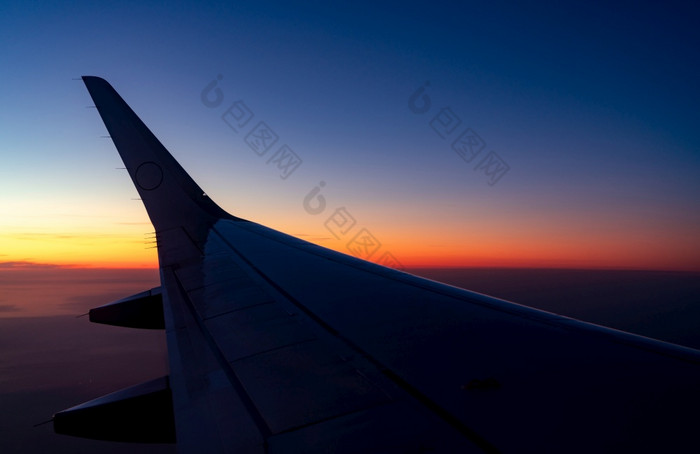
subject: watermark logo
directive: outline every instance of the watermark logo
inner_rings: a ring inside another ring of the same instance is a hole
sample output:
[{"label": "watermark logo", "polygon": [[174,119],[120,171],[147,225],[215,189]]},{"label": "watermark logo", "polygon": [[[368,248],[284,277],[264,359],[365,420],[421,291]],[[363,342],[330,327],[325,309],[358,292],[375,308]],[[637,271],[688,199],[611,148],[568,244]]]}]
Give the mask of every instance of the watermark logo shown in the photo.
[{"label": "watermark logo", "polygon": [[452,149],[467,163],[473,161],[476,156],[479,155],[486,145],[479,135],[470,128],[468,128],[462,132],[452,144]]},{"label": "watermark logo", "polygon": [[[480,155],[486,147],[486,143],[471,127],[467,127],[457,134],[451,145],[452,150],[467,163],[471,164]],[[462,127],[462,119],[448,106],[440,109],[428,122],[429,126],[441,139],[445,140],[454,135]],[[493,186],[510,170],[510,166],[498,155],[493,151],[491,151],[479,161],[471,170],[483,173],[487,178],[487,183]],[[427,113],[431,110],[432,102],[427,90],[431,83],[427,82],[417,88],[409,97],[408,102],[409,110],[415,114],[421,115]]]},{"label": "watermark logo", "polygon": [[507,163],[500,158],[495,152],[491,151],[481,162],[474,167],[474,170],[482,170],[488,178],[489,176],[488,185],[495,185],[501,178],[510,168]]},{"label": "watermark logo", "polygon": [[425,113],[429,111],[431,107],[431,101],[430,97],[426,94],[426,88],[431,84],[427,81],[423,86],[419,87],[409,98],[408,104],[409,108],[412,112],[417,114],[421,114]]},{"label": "watermark logo", "polygon": [[285,144],[274,154],[268,159],[267,164],[275,164],[280,171],[280,178],[285,179],[285,180],[301,165],[302,161],[300,157],[287,145]]},{"label": "watermark logo", "polygon": [[236,133],[247,125],[254,115],[250,109],[245,104],[242,100],[237,100],[226,110],[222,116],[222,120]]},{"label": "watermark logo", "polygon": [[[265,156],[279,142],[279,135],[264,121],[258,121],[252,129],[247,129],[254,123],[250,122],[255,116],[254,111],[241,99],[237,99],[221,115],[222,121],[236,134],[245,133],[243,140],[254,153],[261,157]],[[277,170],[281,179],[286,180],[302,165],[303,161],[299,154],[293,151],[287,144],[283,144],[266,160],[266,164]],[[219,75],[203,88],[200,94],[200,98],[203,105],[210,109],[218,108],[224,102],[225,96],[223,91],[218,85],[223,79],[223,75]]]},{"label": "watermark logo", "polygon": [[244,140],[255,153],[261,156],[265,154],[277,141],[279,137],[265,122],[261,121],[246,135]]},{"label": "watermark logo", "polygon": [[365,228],[363,228],[353,237],[347,245],[348,250],[354,255],[365,260],[369,259],[376,251],[380,249],[381,245],[377,239]]},{"label": "watermark logo", "polygon": [[324,225],[326,228],[337,240],[344,236],[355,226],[356,222],[355,218],[351,215],[345,207],[338,207],[335,211],[325,222]]},{"label": "watermark logo", "polygon": [[219,81],[220,81],[224,78],[220,73],[217,77],[205,86],[201,93],[200,98],[203,104],[207,107],[211,108],[215,108],[219,106],[223,101],[224,97],[223,91],[217,86]]},{"label": "watermark logo", "polygon": [[449,107],[445,107],[438,112],[429,123],[430,127],[443,139],[449,135],[461,124],[461,120]]},{"label": "watermark logo", "polygon": [[383,253],[377,261],[378,264],[388,267],[396,269],[404,269],[403,265],[398,261],[394,255],[387,251]]},{"label": "watermark logo", "polygon": [[[356,219],[344,205],[336,208],[324,222],[324,227],[338,240],[344,241],[350,238],[345,245],[346,251],[355,256],[366,260],[370,259],[383,245],[365,226],[358,230],[353,236],[352,232],[358,224]],[[315,215],[323,213],[327,206],[327,199],[320,193],[326,185],[325,181],[321,181],[318,185],[314,186],[304,198],[302,204],[304,209],[308,214]],[[376,263],[396,269],[406,269],[389,251],[384,251]]]},{"label": "watermark logo", "polygon": [[[269,155],[265,163],[278,171],[281,179],[286,180],[302,165],[303,160],[290,146],[284,143],[272,152],[280,141],[279,135],[264,121],[258,120],[252,128],[255,112],[241,99],[237,99],[221,114],[221,119],[234,133],[243,135],[243,140],[254,153],[261,157]],[[345,245],[347,251],[359,258],[368,259],[375,255],[382,247],[381,243],[365,226],[352,234],[358,222],[346,207],[342,206],[335,209],[331,215],[324,221],[324,227],[338,240],[346,241],[351,238]],[[328,204],[326,198],[321,192],[326,185],[326,181],[321,181],[302,199],[302,206],[307,214],[315,216],[325,212]],[[223,104],[225,97],[224,91],[217,85],[224,79],[221,74],[204,86],[200,94],[201,103],[208,108],[215,109]],[[417,90],[409,101],[409,106],[414,113],[426,113],[430,108],[430,99],[424,92],[425,86],[422,91]],[[385,250],[376,263],[397,269],[404,269],[403,265],[389,252]]]},{"label": "watermark logo", "polygon": [[308,214],[315,215],[322,213],[326,207],[326,200],[324,196],[319,194],[322,188],[326,185],[325,181],[321,181],[318,185],[313,188],[305,197],[303,200],[303,208]]}]

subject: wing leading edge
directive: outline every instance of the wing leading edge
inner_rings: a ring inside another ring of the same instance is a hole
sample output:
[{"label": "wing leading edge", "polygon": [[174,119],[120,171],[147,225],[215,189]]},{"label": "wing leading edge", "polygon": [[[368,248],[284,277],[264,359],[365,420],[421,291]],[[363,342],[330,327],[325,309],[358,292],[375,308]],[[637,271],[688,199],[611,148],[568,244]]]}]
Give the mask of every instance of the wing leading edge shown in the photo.
[{"label": "wing leading edge", "polygon": [[83,77],[87,87],[143,201],[157,234],[163,313],[168,344],[171,391],[179,452],[554,452],[695,450],[700,376],[700,355],[698,351],[584,323],[420,278],[334,252],[230,215],[210,200],[107,82],[97,77]]}]

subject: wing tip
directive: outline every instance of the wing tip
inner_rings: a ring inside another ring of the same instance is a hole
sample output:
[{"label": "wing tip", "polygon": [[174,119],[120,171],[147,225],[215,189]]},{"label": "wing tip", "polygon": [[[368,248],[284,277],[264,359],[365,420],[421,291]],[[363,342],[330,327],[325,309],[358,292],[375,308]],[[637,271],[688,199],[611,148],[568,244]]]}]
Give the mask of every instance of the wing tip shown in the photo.
[{"label": "wing tip", "polygon": [[111,84],[109,84],[106,79],[98,76],[85,75],[81,76],[82,81],[88,86],[88,87],[92,85],[92,86],[97,85],[99,84],[108,86],[112,89]]},{"label": "wing tip", "polygon": [[155,136],[119,94],[105,79],[97,76],[81,76],[83,80],[145,206],[151,220],[157,231],[183,225],[197,225],[223,218],[241,220],[222,209],[211,199],[204,192]]}]

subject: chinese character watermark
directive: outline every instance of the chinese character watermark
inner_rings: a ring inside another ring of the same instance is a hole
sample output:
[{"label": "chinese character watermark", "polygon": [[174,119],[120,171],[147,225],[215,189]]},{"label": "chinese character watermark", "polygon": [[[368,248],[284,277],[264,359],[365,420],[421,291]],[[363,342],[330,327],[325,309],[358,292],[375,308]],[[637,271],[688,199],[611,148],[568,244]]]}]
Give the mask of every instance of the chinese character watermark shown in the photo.
[{"label": "chinese character watermark", "polygon": [[468,128],[462,132],[452,144],[452,149],[463,159],[468,163],[472,161],[477,155],[479,155],[486,145],[479,135],[470,128]]},{"label": "chinese character watermark", "polygon": [[440,110],[429,123],[430,127],[443,139],[454,131],[461,123],[461,119],[448,107],[447,107]]},{"label": "chinese character watermark", "polygon": [[275,132],[264,122],[260,121],[245,137],[245,141],[252,150],[257,154],[261,156],[267,153],[268,150],[276,143],[279,138]]},{"label": "chinese character watermark", "polygon": [[[236,134],[244,133],[243,140],[254,153],[261,157],[267,155],[266,165],[270,165],[278,170],[281,179],[286,180],[302,165],[302,159],[290,146],[284,143],[273,152],[280,138],[266,122],[260,120],[251,128],[254,112],[240,99],[233,102],[221,115],[222,121]],[[351,237],[345,246],[348,252],[362,259],[370,259],[382,246],[376,237],[365,227],[350,236],[357,223],[355,217],[350,214],[345,206],[336,209],[324,222],[324,226],[336,239],[344,241]],[[307,214],[316,215],[323,213],[327,207],[326,197],[320,193],[326,185],[326,181],[321,181],[303,198],[302,205]],[[208,83],[200,93],[200,99],[204,106],[211,109],[218,108],[224,101],[225,96],[218,84],[224,77],[219,74],[215,79]],[[381,265],[397,269],[404,269],[403,265],[388,251],[384,251],[377,261]],[[421,99],[422,105],[416,107],[415,113],[423,113],[430,109],[430,98],[425,95]],[[435,121],[445,123],[440,126],[440,130],[451,132],[457,125],[452,126],[446,116]]]},{"label": "chinese character watermark", "polygon": [[[324,222],[324,227],[338,240],[348,241],[345,245],[346,251],[355,256],[367,260],[371,258],[382,246],[381,242],[364,226],[353,235],[351,233],[357,225],[357,220],[344,205],[335,209]],[[320,193],[326,185],[325,181],[320,181],[304,198],[302,204],[305,211],[311,215],[317,215],[323,213],[327,206],[327,199]],[[377,262],[378,264],[396,269],[404,269],[403,265],[388,251],[384,251]]]},{"label": "chinese character watermark", "polygon": [[344,206],[336,209],[334,213],[327,219],[324,225],[329,232],[337,239],[339,239],[344,236],[353,228],[356,223],[355,219]]},{"label": "chinese character watermark", "polygon": [[222,116],[222,120],[236,133],[241,129],[247,125],[254,115],[250,109],[245,104],[242,100],[237,100],[226,110]]},{"label": "chinese character watermark", "polygon": [[286,179],[301,165],[302,161],[300,157],[287,145],[285,144],[274,154],[268,159],[267,164],[276,164],[277,168],[281,171],[280,178]]},{"label": "chinese character watermark", "polygon": [[481,162],[474,167],[474,170],[483,170],[485,174],[489,177],[488,185],[495,185],[510,168],[495,152],[491,151]]},{"label": "chinese character watermark", "polygon": [[[458,134],[451,144],[452,150],[467,163],[472,163],[482,152],[486,147],[485,141],[471,128],[467,127]],[[454,134],[460,127],[462,122],[458,115],[449,107],[443,107],[429,120],[428,125],[440,138],[446,139]],[[510,166],[498,155],[494,151],[490,151],[487,155],[479,160],[477,165],[473,167],[474,171],[482,172],[487,178],[488,185],[493,186],[510,170]],[[432,104],[431,98],[427,93],[427,88],[431,85],[427,82],[419,87],[409,96],[408,103],[409,110],[416,114],[422,115],[430,111]]]},{"label": "chinese character watermark", "polygon": [[[235,134],[244,133],[244,141],[252,151],[261,157],[267,154],[279,142],[279,137],[265,121],[258,121],[253,129],[247,129],[252,125],[251,121],[255,115],[242,99],[234,101],[221,115],[222,120]],[[279,171],[280,178],[286,181],[302,164],[302,158],[287,145],[283,144],[266,160],[266,164]],[[217,84],[224,78],[219,74],[215,79],[208,83],[200,93],[200,98],[204,106],[212,109],[221,106],[225,98],[223,91]]]},{"label": "chinese character watermark", "polygon": [[347,245],[348,250],[355,255],[364,259],[369,259],[381,246],[378,240],[365,228],[363,228],[353,237]]}]

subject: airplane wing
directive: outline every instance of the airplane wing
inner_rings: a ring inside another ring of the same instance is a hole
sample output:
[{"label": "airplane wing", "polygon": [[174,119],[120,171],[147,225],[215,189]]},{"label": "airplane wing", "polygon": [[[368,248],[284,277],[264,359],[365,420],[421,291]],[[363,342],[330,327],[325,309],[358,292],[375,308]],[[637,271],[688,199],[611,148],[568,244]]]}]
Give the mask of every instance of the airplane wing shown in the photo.
[{"label": "airplane wing", "polygon": [[205,194],[110,85],[99,77],[82,77],[138,191],[156,231],[161,286],[90,312],[95,322],[166,329],[170,375],[55,414],[55,431],[97,438],[139,441],[176,441],[180,453],[236,453],[573,452],[699,452],[700,351],[578,321],[431,281],[335,252],[226,213]]}]

